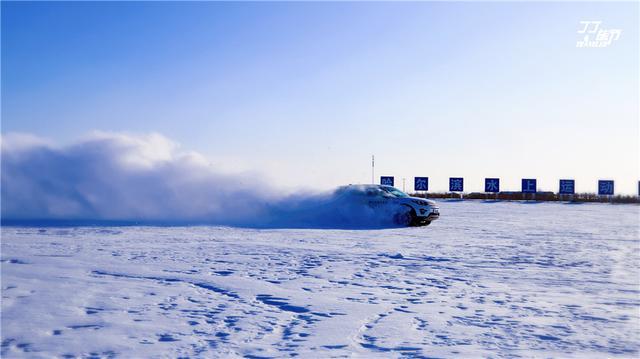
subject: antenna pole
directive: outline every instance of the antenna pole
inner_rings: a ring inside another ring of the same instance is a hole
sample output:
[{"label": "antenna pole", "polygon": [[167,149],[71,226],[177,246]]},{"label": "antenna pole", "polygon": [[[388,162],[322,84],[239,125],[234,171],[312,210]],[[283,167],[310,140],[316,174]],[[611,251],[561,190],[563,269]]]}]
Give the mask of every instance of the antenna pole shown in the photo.
[{"label": "antenna pole", "polygon": [[372,155],[372,182],[370,183],[375,184],[375,174],[374,176],[375,162],[374,155]]}]

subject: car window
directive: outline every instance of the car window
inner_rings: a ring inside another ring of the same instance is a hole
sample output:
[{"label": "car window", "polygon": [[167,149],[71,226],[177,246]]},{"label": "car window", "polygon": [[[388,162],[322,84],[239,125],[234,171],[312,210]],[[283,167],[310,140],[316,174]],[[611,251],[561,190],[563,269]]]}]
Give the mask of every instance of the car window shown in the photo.
[{"label": "car window", "polygon": [[409,197],[407,194],[393,187],[381,187],[383,191],[384,191],[394,196],[395,197],[401,198],[405,198]]}]

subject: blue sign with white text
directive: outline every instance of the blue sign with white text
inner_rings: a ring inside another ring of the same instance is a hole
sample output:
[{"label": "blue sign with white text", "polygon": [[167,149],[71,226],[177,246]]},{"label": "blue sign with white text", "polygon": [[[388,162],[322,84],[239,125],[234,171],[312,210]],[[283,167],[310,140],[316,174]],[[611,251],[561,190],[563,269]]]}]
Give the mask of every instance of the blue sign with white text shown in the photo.
[{"label": "blue sign with white text", "polygon": [[449,185],[449,191],[452,192],[462,192],[463,190],[463,178],[450,178]]},{"label": "blue sign with white text", "polygon": [[613,195],[614,193],[614,181],[612,180],[599,180],[598,183],[598,194],[601,195]]},{"label": "blue sign with white text", "polygon": [[495,193],[499,192],[500,183],[499,178],[485,178],[485,192],[491,192]]},{"label": "blue sign with white text", "polygon": [[382,185],[394,186],[394,177],[392,176],[381,176],[380,183]]},{"label": "blue sign with white text", "polygon": [[414,190],[417,191],[428,191],[428,177],[415,177],[414,180]]},{"label": "blue sign with white text", "polygon": [[522,192],[525,193],[536,193],[537,191],[537,187],[536,189],[537,184],[537,180],[535,179],[522,179]]},{"label": "blue sign with white text", "polygon": [[563,179],[562,178],[559,182],[559,194],[575,194],[575,180]]}]

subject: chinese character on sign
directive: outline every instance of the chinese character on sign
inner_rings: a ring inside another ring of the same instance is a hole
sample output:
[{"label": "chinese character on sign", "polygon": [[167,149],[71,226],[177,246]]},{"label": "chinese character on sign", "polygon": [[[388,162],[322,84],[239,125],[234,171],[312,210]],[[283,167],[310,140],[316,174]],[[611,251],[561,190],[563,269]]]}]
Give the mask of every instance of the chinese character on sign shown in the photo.
[{"label": "chinese character on sign", "polygon": [[393,186],[394,184],[394,177],[392,176],[381,176],[380,184],[383,185]]},{"label": "chinese character on sign", "polygon": [[525,193],[536,193],[536,179],[522,179],[522,192]]},{"label": "chinese character on sign", "polygon": [[497,178],[486,178],[485,181],[485,192],[491,192],[495,193],[499,192],[499,179]]},{"label": "chinese character on sign", "polygon": [[614,193],[614,181],[610,180],[599,180],[598,183],[598,194],[601,195],[613,195]]},{"label": "chinese character on sign", "polygon": [[450,178],[450,192],[462,192],[463,190],[463,178]]},{"label": "chinese character on sign", "polygon": [[606,29],[600,28],[602,21],[580,21],[580,25],[577,34],[584,34],[584,36],[580,35],[582,40],[577,40],[576,47],[583,48],[600,48],[609,46],[620,38],[622,31],[621,29]]},{"label": "chinese character on sign", "polygon": [[415,177],[414,182],[414,190],[417,191],[428,191],[428,177]]},{"label": "chinese character on sign", "polygon": [[575,181],[573,180],[566,180],[561,179],[560,181],[559,188],[559,194],[575,194]]}]

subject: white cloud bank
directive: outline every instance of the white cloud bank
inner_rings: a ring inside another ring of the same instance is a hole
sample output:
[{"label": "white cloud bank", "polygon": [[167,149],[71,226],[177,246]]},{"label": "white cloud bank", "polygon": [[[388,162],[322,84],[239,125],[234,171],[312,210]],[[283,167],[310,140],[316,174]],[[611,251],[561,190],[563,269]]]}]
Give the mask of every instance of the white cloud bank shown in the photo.
[{"label": "white cloud bank", "polygon": [[392,215],[383,211],[374,212],[369,208],[353,201],[347,196],[328,193],[285,195],[267,183],[255,182],[261,177],[255,174],[225,174],[218,171],[200,154],[181,150],[179,145],[159,134],[139,136],[116,133],[95,133],[78,142],[67,146],[58,146],[34,136],[21,134],[2,135],[2,170],[1,179],[2,218],[4,222],[23,221],[120,221],[139,223],[189,224],[194,223],[266,227],[298,227],[343,228],[389,226]]}]

